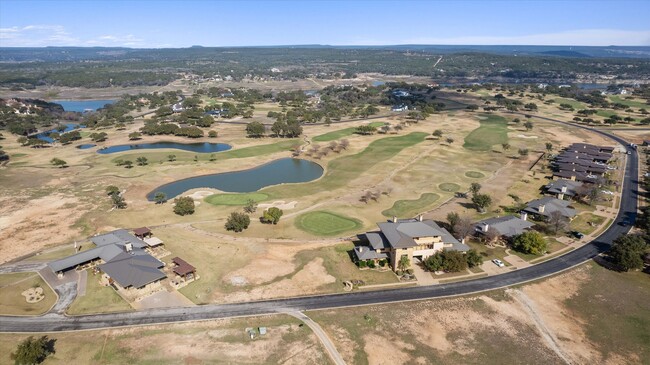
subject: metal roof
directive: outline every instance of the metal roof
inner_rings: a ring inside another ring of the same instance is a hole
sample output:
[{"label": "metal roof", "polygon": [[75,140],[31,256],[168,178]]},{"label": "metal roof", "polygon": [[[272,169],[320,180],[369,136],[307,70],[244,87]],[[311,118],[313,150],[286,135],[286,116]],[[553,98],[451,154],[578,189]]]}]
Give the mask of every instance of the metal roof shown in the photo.
[{"label": "metal roof", "polygon": [[535,225],[533,223],[523,220],[515,216],[504,216],[502,217],[496,217],[483,220],[477,223],[476,228],[477,232],[484,233],[482,229],[485,224],[489,225],[487,229],[491,228],[495,229],[501,236],[512,237],[520,234]]},{"label": "metal roof", "polygon": [[113,244],[123,246],[127,243],[132,243],[134,248],[143,248],[147,245],[142,241],[137,238],[124,229],[114,231],[104,234],[95,236],[89,239],[98,246],[101,246]]},{"label": "metal roof", "polygon": [[135,248],[132,252],[124,252],[105,264],[99,265],[100,269],[124,288],[131,287],[140,288],[152,282],[165,278],[167,276],[158,268],[162,268],[165,264],[143,251]]}]

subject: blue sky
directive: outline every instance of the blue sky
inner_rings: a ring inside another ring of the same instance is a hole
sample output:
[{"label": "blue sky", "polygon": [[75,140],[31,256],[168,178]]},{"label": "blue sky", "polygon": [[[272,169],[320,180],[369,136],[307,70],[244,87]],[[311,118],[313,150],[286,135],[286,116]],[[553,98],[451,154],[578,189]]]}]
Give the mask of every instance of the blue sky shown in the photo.
[{"label": "blue sky", "polygon": [[226,1],[90,0],[60,1],[0,0],[0,46],[116,46],[158,48],[163,47],[283,45],[300,44],[361,45],[416,44],[525,44],[560,45],[650,45],[650,0],[626,1],[515,1]]}]

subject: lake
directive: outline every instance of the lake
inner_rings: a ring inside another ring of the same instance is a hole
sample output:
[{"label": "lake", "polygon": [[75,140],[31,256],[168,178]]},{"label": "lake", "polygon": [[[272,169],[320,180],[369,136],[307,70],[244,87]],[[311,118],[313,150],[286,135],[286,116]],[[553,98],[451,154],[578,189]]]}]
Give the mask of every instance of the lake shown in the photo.
[{"label": "lake", "polygon": [[79,145],[75,148],[82,149],[88,149],[92,148],[96,146],[96,144],[83,144]]},{"label": "lake", "polygon": [[72,112],[83,112],[89,110],[95,111],[96,110],[103,107],[107,104],[113,104],[117,100],[55,100],[51,102],[62,105],[65,111]]},{"label": "lake", "polygon": [[151,149],[178,149],[191,152],[200,153],[214,153],[228,150],[232,148],[229,144],[221,143],[189,143],[163,142],[155,142],[151,143],[147,143],[127,145],[117,145],[99,149],[97,152],[101,154],[108,154],[127,151]]},{"label": "lake", "polygon": [[83,128],[84,126],[76,124],[65,124],[66,127],[64,131],[60,132],[55,128],[55,129],[48,130],[37,134],[36,138],[40,139],[49,143],[53,143],[55,141],[49,137],[49,134],[53,132],[65,133],[74,130],[74,129]]},{"label": "lake", "polygon": [[156,192],[164,192],[169,200],[189,190],[199,188],[214,188],[225,192],[240,193],[254,192],[268,186],[286,183],[299,183],[312,181],[322,176],[324,170],[321,166],[311,161],[289,158],[282,158],[260,166],[247,170],[220,173],[189,178],[163,185],[153,190],[146,196],[151,202]]}]

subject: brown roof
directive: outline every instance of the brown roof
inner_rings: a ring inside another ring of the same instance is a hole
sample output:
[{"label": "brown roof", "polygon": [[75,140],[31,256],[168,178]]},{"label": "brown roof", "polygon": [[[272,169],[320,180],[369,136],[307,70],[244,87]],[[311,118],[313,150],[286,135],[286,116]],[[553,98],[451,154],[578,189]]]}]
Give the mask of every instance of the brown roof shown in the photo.
[{"label": "brown roof", "polygon": [[133,230],[133,231],[136,236],[140,236],[145,235],[151,233],[151,230],[147,227],[140,227],[142,228],[137,228]]},{"label": "brown roof", "polygon": [[177,265],[177,266],[173,268],[174,273],[178,274],[176,275],[184,276],[189,273],[195,272],[196,268],[191,265],[185,261],[178,257],[172,258],[172,262]]}]

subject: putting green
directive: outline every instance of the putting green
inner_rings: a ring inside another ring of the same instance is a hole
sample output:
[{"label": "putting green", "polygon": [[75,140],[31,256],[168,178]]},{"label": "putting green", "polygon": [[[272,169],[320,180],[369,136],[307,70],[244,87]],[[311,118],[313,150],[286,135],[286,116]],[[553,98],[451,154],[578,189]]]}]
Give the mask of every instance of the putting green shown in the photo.
[{"label": "putting green", "polygon": [[482,178],[486,176],[483,173],[475,171],[467,171],[465,174],[465,176],[472,178]]},{"label": "putting green", "polygon": [[438,200],[440,196],[434,193],[423,193],[418,199],[410,200],[399,200],[395,201],[392,207],[382,212],[382,215],[389,217],[395,216],[402,218],[409,218],[422,211]]},{"label": "putting green", "polygon": [[460,190],[460,185],[453,183],[443,183],[438,186],[441,190],[448,192],[456,192]]},{"label": "putting green", "polygon": [[210,204],[217,205],[238,206],[242,206],[247,204],[248,200],[252,200],[256,202],[265,201],[268,197],[268,195],[263,193],[244,193],[242,194],[217,194],[211,195],[205,198],[205,201]]},{"label": "putting green", "polygon": [[298,228],[313,234],[321,236],[330,236],[355,229],[359,229],[363,226],[360,221],[356,219],[324,211],[315,211],[306,213],[296,218],[295,223]]}]

